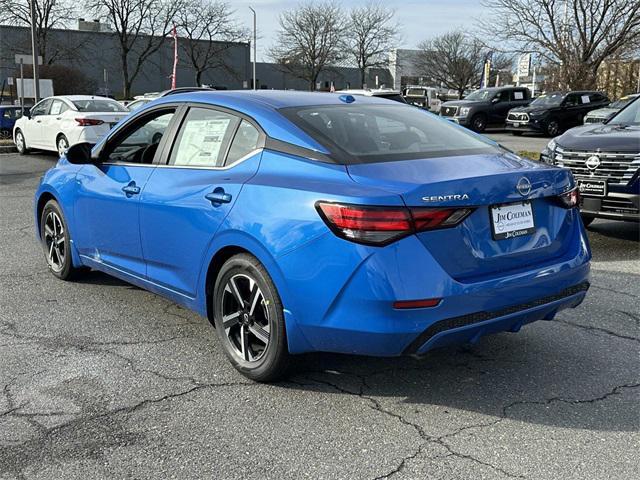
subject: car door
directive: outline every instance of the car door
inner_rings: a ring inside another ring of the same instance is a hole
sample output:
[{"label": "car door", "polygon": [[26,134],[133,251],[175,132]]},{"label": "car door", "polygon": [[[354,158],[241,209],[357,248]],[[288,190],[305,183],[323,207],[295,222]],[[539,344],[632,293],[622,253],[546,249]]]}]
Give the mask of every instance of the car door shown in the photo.
[{"label": "car door", "polygon": [[569,93],[565,99],[563,104],[563,108],[561,109],[560,118],[561,127],[564,129],[570,128],[576,125],[580,124],[583,107],[581,103],[580,94],[576,93]]},{"label": "car door", "polygon": [[508,113],[511,107],[510,93],[508,90],[504,90],[497,93],[493,100],[497,99],[498,101],[492,104],[490,111],[490,115],[489,122],[492,124],[504,124]]},{"label": "car door", "polygon": [[[140,194],[155,167],[165,140],[163,134],[171,128],[171,123],[176,112],[176,106],[160,106],[135,117],[116,131],[105,143],[99,155],[99,162],[94,165],[86,165],[76,174],[77,192],[75,207],[75,215],[78,228],[74,235],[79,254],[93,261],[142,278],[147,275],[141,247],[139,223]],[[150,124],[157,135],[147,135]]]},{"label": "car door", "polygon": [[57,136],[61,131],[60,122],[62,118],[61,115],[69,108],[65,102],[58,98],[53,98],[49,109],[47,113],[41,117],[42,147],[48,150],[57,150]]},{"label": "car door", "polygon": [[36,147],[43,148],[43,136],[42,119],[48,114],[50,106],[52,102],[51,99],[45,99],[40,102],[31,108],[29,117],[25,119],[22,127],[24,136],[28,146],[31,147]]},{"label": "car door", "polygon": [[217,230],[233,206],[244,184],[257,172],[265,136],[253,120],[230,111],[203,106],[192,105],[185,114],[174,143],[166,153],[166,165],[159,166],[153,173],[142,193],[141,202],[141,236],[148,277],[153,282],[189,298],[195,298],[198,280],[205,254]]}]

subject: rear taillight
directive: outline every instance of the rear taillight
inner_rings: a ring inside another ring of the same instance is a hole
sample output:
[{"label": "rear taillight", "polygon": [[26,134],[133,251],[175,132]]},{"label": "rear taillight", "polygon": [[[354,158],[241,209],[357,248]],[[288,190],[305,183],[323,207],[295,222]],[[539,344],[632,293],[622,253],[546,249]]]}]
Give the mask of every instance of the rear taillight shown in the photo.
[{"label": "rear taillight", "polygon": [[405,236],[418,232],[442,228],[452,227],[458,224],[471,213],[472,209],[468,208],[418,208],[396,207],[377,207],[321,202],[317,202],[316,207],[322,218],[336,235],[342,238],[359,243],[373,245],[385,245]]},{"label": "rear taillight", "polygon": [[102,120],[97,119],[81,118],[76,118],[75,120],[78,124],[80,126],[95,126],[103,124],[105,122]]},{"label": "rear taillight", "polygon": [[568,209],[578,207],[580,202],[580,193],[578,187],[576,187],[570,191],[569,191],[558,196],[561,206]]}]

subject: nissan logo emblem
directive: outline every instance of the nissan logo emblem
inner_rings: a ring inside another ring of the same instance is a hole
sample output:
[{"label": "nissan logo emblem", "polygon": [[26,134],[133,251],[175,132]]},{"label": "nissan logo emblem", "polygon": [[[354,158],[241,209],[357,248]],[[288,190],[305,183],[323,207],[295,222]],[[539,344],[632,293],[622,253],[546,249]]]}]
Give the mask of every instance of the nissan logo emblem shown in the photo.
[{"label": "nissan logo emblem", "polygon": [[588,169],[593,171],[597,169],[600,165],[600,159],[597,155],[593,155],[586,160],[585,164]]},{"label": "nissan logo emblem", "polygon": [[517,191],[523,196],[527,196],[530,193],[531,189],[531,182],[525,177],[521,177],[516,186]]}]

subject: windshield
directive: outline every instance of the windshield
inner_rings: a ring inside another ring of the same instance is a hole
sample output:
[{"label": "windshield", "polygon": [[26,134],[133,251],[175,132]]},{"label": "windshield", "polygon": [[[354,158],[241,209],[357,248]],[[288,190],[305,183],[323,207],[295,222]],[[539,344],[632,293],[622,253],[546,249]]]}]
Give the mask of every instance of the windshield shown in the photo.
[{"label": "windshield", "polygon": [[473,92],[464,98],[466,100],[482,101],[491,99],[494,95],[494,91],[493,90],[485,89],[481,89]]},{"label": "windshield", "polygon": [[557,106],[561,104],[566,94],[559,92],[553,92],[555,93],[545,94],[541,95],[534,100],[529,106],[536,107],[546,107]]},{"label": "windshield", "polygon": [[632,103],[622,110],[606,123],[609,125],[640,125],[640,96],[639,98],[634,99]]},{"label": "windshield", "polygon": [[115,100],[99,99],[90,99],[86,100],[77,100],[71,101],[79,112],[127,112],[128,110],[121,104]]},{"label": "windshield", "polygon": [[293,107],[280,110],[286,117],[308,133],[346,163],[367,163],[425,158],[455,156],[468,154],[487,153],[492,154],[500,151],[494,144],[483,140],[445,121],[414,107],[390,104],[386,105],[329,105],[305,107]]}]

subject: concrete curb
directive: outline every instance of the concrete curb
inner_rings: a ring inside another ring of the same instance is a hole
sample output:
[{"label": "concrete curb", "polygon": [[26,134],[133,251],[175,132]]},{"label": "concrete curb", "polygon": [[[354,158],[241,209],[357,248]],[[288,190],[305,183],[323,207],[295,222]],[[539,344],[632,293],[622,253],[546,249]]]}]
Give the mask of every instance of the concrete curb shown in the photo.
[{"label": "concrete curb", "polygon": [[0,145],[0,154],[7,153],[16,153],[17,151],[16,147],[14,145],[10,145],[4,146]]}]

